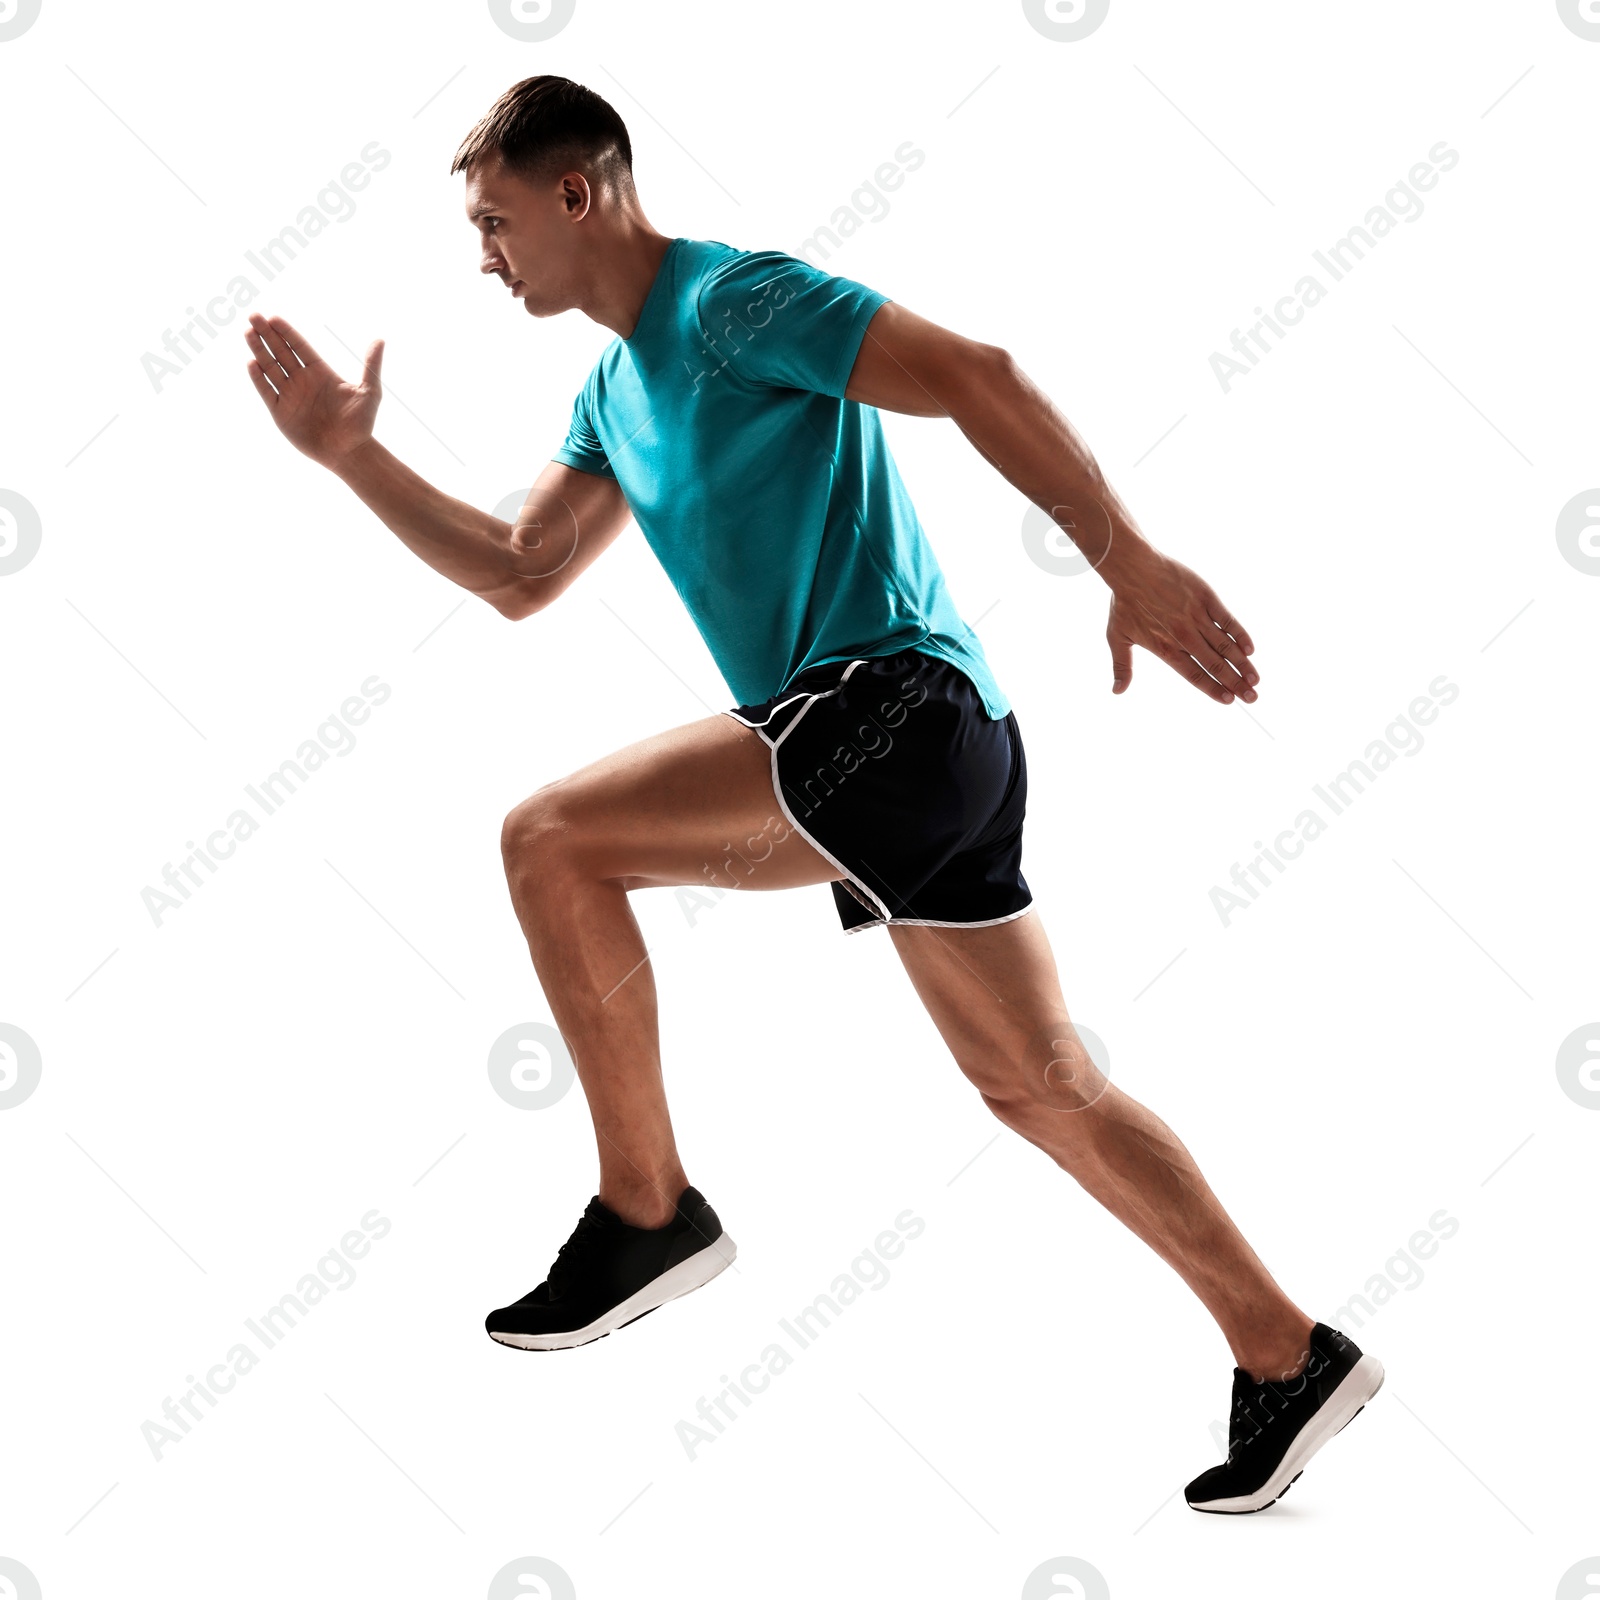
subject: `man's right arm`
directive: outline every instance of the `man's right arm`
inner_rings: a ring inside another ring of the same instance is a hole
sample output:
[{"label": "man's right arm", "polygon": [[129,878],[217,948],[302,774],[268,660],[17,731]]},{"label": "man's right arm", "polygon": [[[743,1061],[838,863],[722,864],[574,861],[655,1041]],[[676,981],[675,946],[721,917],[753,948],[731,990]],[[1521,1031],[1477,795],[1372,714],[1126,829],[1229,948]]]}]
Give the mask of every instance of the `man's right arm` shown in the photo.
[{"label": "man's right arm", "polygon": [[372,436],[381,393],[382,340],[371,343],[358,381],[343,381],[285,319],[252,314],[246,341],[252,352],[248,373],[279,430],[299,450],[340,477],[412,551],[444,575],[516,620],[549,605],[617,536],[631,515],[616,479],[551,461],[541,472],[514,522],[508,522],[445,494],[405,466]]}]

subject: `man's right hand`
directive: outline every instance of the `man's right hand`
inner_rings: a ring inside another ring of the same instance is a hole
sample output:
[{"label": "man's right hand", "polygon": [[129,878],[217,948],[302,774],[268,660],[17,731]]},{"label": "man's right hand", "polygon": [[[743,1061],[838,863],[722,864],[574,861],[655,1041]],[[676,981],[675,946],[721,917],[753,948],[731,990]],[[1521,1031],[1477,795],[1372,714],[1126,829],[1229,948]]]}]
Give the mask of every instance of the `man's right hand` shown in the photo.
[{"label": "man's right hand", "polygon": [[280,431],[295,447],[320,464],[333,469],[371,437],[381,394],[380,372],[384,341],[374,340],[366,352],[361,379],[354,385],[343,380],[284,318],[250,315],[251,331],[244,336],[254,356],[246,366],[252,381]]}]

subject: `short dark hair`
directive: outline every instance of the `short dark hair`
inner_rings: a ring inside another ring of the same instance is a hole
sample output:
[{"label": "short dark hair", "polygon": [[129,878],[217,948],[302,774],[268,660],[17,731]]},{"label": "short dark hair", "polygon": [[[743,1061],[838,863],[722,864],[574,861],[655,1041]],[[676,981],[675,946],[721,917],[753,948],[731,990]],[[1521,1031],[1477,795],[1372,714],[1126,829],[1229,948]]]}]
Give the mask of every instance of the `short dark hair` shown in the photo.
[{"label": "short dark hair", "polygon": [[631,139],[621,118],[609,103],[587,87],[558,75],[542,75],[524,79],[505,91],[462,142],[449,169],[453,175],[477,161],[498,153],[508,168],[528,182],[540,183],[572,168],[582,169],[592,182],[627,194],[633,191]]}]

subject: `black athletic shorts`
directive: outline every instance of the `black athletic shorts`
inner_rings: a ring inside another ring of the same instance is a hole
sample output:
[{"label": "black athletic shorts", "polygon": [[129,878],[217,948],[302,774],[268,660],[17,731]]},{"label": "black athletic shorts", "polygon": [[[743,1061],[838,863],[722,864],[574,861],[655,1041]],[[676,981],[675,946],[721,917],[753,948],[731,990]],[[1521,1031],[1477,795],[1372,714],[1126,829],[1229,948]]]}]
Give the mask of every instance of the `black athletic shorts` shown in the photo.
[{"label": "black athletic shorts", "polygon": [[771,748],[774,792],[787,822],[846,876],[830,885],[845,932],[883,924],[953,927],[993,925],[1023,915],[1033,899],[1020,867],[1027,782],[1023,746],[1015,715],[991,720],[973,682],[955,666],[915,649],[891,656],[824,664],[800,673],[781,694],[760,705],[741,706],[723,713],[756,730]]}]

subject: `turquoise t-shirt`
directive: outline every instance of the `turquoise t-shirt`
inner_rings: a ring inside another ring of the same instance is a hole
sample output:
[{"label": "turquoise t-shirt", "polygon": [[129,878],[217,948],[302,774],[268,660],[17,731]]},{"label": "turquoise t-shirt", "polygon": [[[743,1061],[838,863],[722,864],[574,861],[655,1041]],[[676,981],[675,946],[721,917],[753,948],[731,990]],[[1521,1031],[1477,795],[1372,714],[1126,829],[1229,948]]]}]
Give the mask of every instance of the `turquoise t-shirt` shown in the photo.
[{"label": "turquoise t-shirt", "polygon": [[843,398],[867,323],[889,297],[779,251],[739,251],[721,242],[674,238],[665,254],[630,337],[612,339],[576,399],[568,437],[553,458],[577,469],[616,478],[639,527],[686,606],[739,705],[759,704],[782,692],[799,672],[822,663],[895,654],[913,647],[951,663],[972,679],[991,718],[1005,717],[1011,705],[992,677],[979,640],[959,615],[887,444],[877,409]]}]

